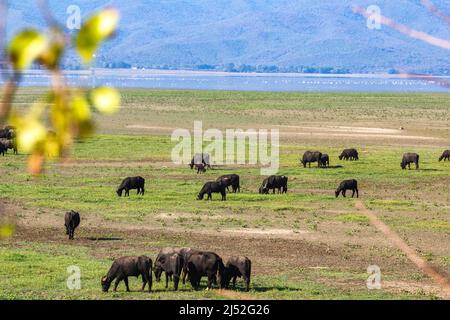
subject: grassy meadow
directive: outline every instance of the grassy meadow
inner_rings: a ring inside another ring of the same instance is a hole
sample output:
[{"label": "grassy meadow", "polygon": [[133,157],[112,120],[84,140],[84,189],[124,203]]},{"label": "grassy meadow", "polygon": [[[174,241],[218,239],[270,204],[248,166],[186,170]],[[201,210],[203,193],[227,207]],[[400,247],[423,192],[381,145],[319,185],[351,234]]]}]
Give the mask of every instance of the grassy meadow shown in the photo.
[{"label": "grassy meadow", "polygon": [[[243,298],[297,299],[442,299],[440,288],[384,237],[354,205],[359,200],[401,236],[418,253],[445,275],[450,276],[450,164],[436,161],[444,149],[450,149],[450,95],[444,94],[257,93],[251,92],[130,90],[122,90],[123,105],[120,113],[111,117],[97,117],[98,135],[76,143],[70,157],[62,162],[48,162],[42,177],[32,177],[26,173],[26,154],[0,156],[0,209],[8,220],[17,224],[14,237],[0,241],[0,299],[214,299]],[[125,293],[122,283],[117,293],[101,293],[100,278],[107,272],[113,258],[123,255],[145,254],[154,259],[162,246],[187,246],[216,252],[225,259],[232,255],[245,255],[253,260],[252,291],[244,294],[242,282],[236,291],[194,291],[188,283],[177,292],[165,289],[163,283],[154,283],[154,293],[138,292],[141,280],[130,280],[131,293]],[[203,120],[203,128],[276,128],[280,130],[280,173],[289,177],[288,194],[260,195],[257,191],[263,179],[259,167],[247,165],[216,166],[199,176],[186,165],[176,165],[171,160],[171,151],[175,144],[169,136],[175,128],[193,129],[193,120]],[[196,196],[204,183],[227,173],[238,173],[241,179],[241,193],[229,193],[225,202],[220,201],[220,195],[213,194],[213,201],[197,201]],[[129,198],[117,197],[115,190],[123,178],[141,174],[146,180],[146,194],[142,197],[131,191]],[[317,149],[330,155],[330,168],[303,168],[298,161],[305,150]],[[64,211],[79,210],[82,221],[73,241],[66,240],[63,223]],[[357,178],[361,198],[335,198],[334,191],[342,179]],[[39,87],[20,90],[14,106],[22,111],[43,92]],[[367,267],[374,264],[380,266],[382,274],[382,290],[366,289]],[[420,170],[401,170],[400,163],[403,152],[417,152],[421,155]],[[81,267],[81,290],[68,290],[66,284],[70,264]],[[337,158],[343,148],[355,147],[360,153],[360,161],[341,161]]]}]

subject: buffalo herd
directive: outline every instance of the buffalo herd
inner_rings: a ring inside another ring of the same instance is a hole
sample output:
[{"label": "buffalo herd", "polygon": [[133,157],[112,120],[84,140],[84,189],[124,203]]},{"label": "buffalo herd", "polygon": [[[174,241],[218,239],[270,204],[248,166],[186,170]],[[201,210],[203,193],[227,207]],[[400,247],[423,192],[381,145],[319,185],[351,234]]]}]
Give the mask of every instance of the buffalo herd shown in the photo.
[{"label": "buffalo herd", "polygon": [[[148,256],[127,256],[115,259],[109,271],[101,280],[102,290],[106,292],[115,279],[114,292],[122,279],[129,292],[128,277],[142,277],[142,291],[148,284],[148,291],[152,290],[152,272],[154,273],[156,281],[159,282],[163,273],[165,274],[165,285],[167,289],[169,281],[173,281],[173,289],[177,291],[180,279],[184,285],[187,277],[193,288],[199,289],[201,277],[207,277],[207,289],[217,286],[223,289],[229,288],[231,281],[234,289],[238,277],[243,278],[246,290],[249,291],[251,272],[251,260],[244,256],[232,256],[225,263],[220,256],[213,252],[195,250],[190,248],[169,248],[161,249],[154,262]],[[211,201],[213,193],[220,193],[222,202],[226,200],[226,193],[230,191],[234,193],[240,192],[241,188],[239,174],[227,174],[219,177],[214,181],[210,181],[205,183],[197,196],[198,201],[205,198]],[[280,193],[288,193],[288,177],[284,175],[272,175],[265,178],[259,188],[259,194]],[[145,189],[145,179],[140,176],[124,178],[116,191],[118,196],[129,196],[129,190],[137,190],[137,194],[144,195]],[[0,154],[5,155],[10,148],[17,154],[16,135],[16,128],[8,126],[0,130]],[[319,151],[306,151],[299,161],[304,168],[311,167],[311,163],[317,162],[317,167],[326,168],[330,166],[330,157],[326,154]],[[202,152],[202,154],[195,154],[190,163],[190,169],[196,168],[198,173],[202,173],[211,168],[210,155]],[[80,222],[80,214],[72,210],[65,214],[65,228],[70,240],[74,239],[74,233]],[[335,192],[336,198],[341,194],[346,198],[346,191],[352,191],[352,197],[359,197],[359,193],[357,180],[351,179],[341,182]],[[405,153],[400,164],[402,169],[411,169],[411,164],[415,164],[415,169],[419,169],[419,155],[415,153]],[[357,149],[344,149],[339,156],[339,160],[355,161],[360,159]],[[445,150],[439,158],[439,161],[450,161],[450,150]]]},{"label": "buffalo herd", "polygon": [[165,275],[165,287],[168,288],[169,281],[173,281],[173,290],[177,291],[181,279],[184,286],[187,279],[195,290],[199,290],[201,278],[206,276],[207,280],[207,290],[217,286],[221,289],[228,289],[232,280],[233,288],[236,288],[236,278],[243,278],[246,292],[250,290],[251,266],[251,261],[248,257],[242,256],[232,256],[224,263],[222,258],[214,252],[197,250],[189,248],[176,248],[168,247],[160,250],[154,262],[148,256],[126,256],[114,260],[107,274],[101,280],[101,285],[104,292],[108,291],[112,282],[115,280],[113,291],[116,291],[119,283],[123,280],[127,291],[130,291],[128,283],[128,277],[142,277],[143,284],[141,291],[145,289],[146,283],[150,292],[152,288],[152,270],[155,276],[155,280],[159,283],[163,272]]}]

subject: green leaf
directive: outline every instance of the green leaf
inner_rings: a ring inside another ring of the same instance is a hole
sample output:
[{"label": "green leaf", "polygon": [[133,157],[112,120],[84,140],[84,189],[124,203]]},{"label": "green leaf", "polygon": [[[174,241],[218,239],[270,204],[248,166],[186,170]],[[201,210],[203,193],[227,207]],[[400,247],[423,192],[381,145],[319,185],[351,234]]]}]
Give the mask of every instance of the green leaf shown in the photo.
[{"label": "green leaf", "polygon": [[44,35],[33,29],[25,29],[20,32],[13,37],[9,44],[8,48],[8,52],[10,59],[13,64],[14,68],[18,70],[22,70],[28,68],[45,50],[47,46],[47,39]]},{"label": "green leaf", "polygon": [[90,94],[90,98],[94,107],[101,113],[106,114],[111,114],[117,112],[120,107],[120,102],[121,98],[119,92],[113,88],[107,87],[98,87],[100,88],[93,89]]},{"label": "green leaf", "polygon": [[87,20],[85,24],[83,24],[75,39],[75,46],[79,54],[85,63],[90,63],[96,50],[101,43],[102,42],[113,34],[116,29],[119,17],[119,12],[115,9],[109,8],[101,11]]}]

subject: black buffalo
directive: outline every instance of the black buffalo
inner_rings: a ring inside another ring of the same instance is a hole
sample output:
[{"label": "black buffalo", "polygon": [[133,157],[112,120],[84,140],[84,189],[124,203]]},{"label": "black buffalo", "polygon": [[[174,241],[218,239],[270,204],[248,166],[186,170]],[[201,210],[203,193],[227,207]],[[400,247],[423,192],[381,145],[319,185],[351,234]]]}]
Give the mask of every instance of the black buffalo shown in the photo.
[{"label": "black buffalo", "polygon": [[224,201],[226,200],[226,185],[221,182],[211,181],[210,182],[206,182],[198,194],[197,199],[197,200],[201,200],[203,199],[205,194],[207,194],[207,200],[212,200],[212,193],[220,193],[222,197],[221,200]]},{"label": "black buffalo", "polygon": [[356,193],[357,198],[359,197],[359,193],[357,184],[357,180],[353,179],[349,180],[345,180],[341,182],[335,193],[336,199],[342,191],[342,197],[346,197],[346,191],[348,190],[352,190],[352,198],[354,197],[355,191]]},{"label": "black buffalo", "polygon": [[173,252],[175,253],[163,254],[159,254],[155,261],[154,267],[155,279],[159,283],[161,275],[163,271],[165,272],[166,282],[166,289],[168,286],[168,281],[173,275],[174,285],[175,292],[178,288],[179,281],[182,274],[184,263],[183,257],[181,253]]},{"label": "black buffalo", "polygon": [[15,140],[16,139],[8,139],[2,138],[0,139],[0,143],[2,146],[3,144],[6,154],[8,149],[12,149],[15,155],[16,154],[18,153],[17,147],[17,144]]},{"label": "black buffalo", "polygon": [[450,150],[445,150],[440,157],[439,160],[440,161],[445,160],[443,161],[449,160],[450,162]]},{"label": "black buffalo", "polygon": [[233,193],[240,192],[240,179],[239,175],[235,174],[226,174],[228,175],[223,175],[216,179],[217,182],[221,182],[226,185],[226,190],[229,191],[229,186],[233,187],[232,188]]},{"label": "black buffalo", "polygon": [[246,288],[246,291],[249,291],[250,282],[251,274],[251,260],[246,257],[232,256],[227,262],[225,266],[224,271],[221,278],[222,284],[222,288],[228,288],[231,279],[233,279],[233,289],[236,285],[236,278],[241,276],[244,280]]},{"label": "black buffalo", "polygon": [[70,211],[65,213],[65,222],[66,234],[70,236],[69,237],[70,240],[74,239],[74,235],[75,229],[79,226],[80,222],[80,217],[79,213],[72,210]]},{"label": "black buffalo", "polygon": [[352,148],[351,149],[347,149],[343,150],[339,157],[339,160],[359,160],[359,157],[358,152],[356,149]]},{"label": "black buffalo", "polygon": [[318,166],[320,166],[320,161],[322,154],[321,152],[317,151],[311,152],[313,151],[306,151],[303,155],[301,162],[303,165],[305,169],[307,164],[309,164],[309,167],[311,167],[311,163],[316,162],[318,162]]},{"label": "black buffalo", "polygon": [[259,189],[259,193],[262,194],[268,194],[271,189],[273,190],[273,193],[275,193],[275,189],[278,189],[278,193],[287,193],[287,189],[288,177],[284,176],[279,176],[273,175],[266,178]]},{"label": "black buffalo", "polygon": [[8,126],[3,129],[0,129],[0,138],[8,139],[12,139],[15,138],[15,128],[10,126]]},{"label": "black buffalo", "polygon": [[408,169],[411,169],[410,165],[413,163],[415,164],[416,170],[419,169],[419,155],[415,153],[405,153],[400,164],[400,165],[402,169],[406,169],[406,166],[408,166]]},{"label": "black buffalo", "polygon": [[137,189],[137,194],[145,195],[144,194],[145,179],[139,176],[135,176],[137,177],[128,177],[124,179],[116,191],[119,196],[122,196],[122,193],[125,189],[125,196],[129,196],[129,191],[132,189]]},{"label": "black buffalo", "polygon": [[[219,280],[221,279],[224,269],[224,265],[221,257],[216,254],[212,252],[193,252],[189,257],[187,263],[187,269],[189,280],[191,284],[194,289],[198,289],[200,285],[200,281],[203,276],[207,276],[208,279],[207,284],[207,288],[210,289],[212,288],[212,284],[217,281],[217,275],[219,275]],[[220,285],[221,288],[221,281],[219,281]]]},{"label": "black buffalo", "polygon": [[[183,284],[185,284],[185,280],[187,275],[187,261],[190,255],[195,252],[199,252],[198,251],[187,247],[178,248],[172,247],[166,247],[162,249],[161,249],[158,255],[164,255],[178,253],[182,256],[183,260],[182,279]],[[172,280],[170,275],[168,280]]]},{"label": "black buffalo", "polygon": [[114,287],[115,292],[119,283],[123,280],[126,286],[127,293],[129,292],[128,277],[132,276],[137,277],[142,276],[143,285],[141,290],[144,290],[146,284],[148,283],[148,289],[150,293],[152,286],[152,260],[146,256],[142,256],[136,257],[127,256],[115,259],[109,271],[106,276],[101,279],[102,291],[107,292],[113,280],[116,279]]},{"label": "black buffalo", "polygon": [[322,154],[322,155],[320,159],[320,167],[326,167],[328,166],[329,168],[329,158],[328,154]]},{"label": "black buffalo", "polygon": [[197,170],[197,174],[206,172],[206,168],[204,164],[202,163],[198,164],[196,164],[194,165]]},{"label": "black buffalo", "polygon": [[210,168],[210,155],[206,153],[196,153],[192,159],[190,163],[190,168],[193,169],[196,164],[202,164],[206,167]]}]

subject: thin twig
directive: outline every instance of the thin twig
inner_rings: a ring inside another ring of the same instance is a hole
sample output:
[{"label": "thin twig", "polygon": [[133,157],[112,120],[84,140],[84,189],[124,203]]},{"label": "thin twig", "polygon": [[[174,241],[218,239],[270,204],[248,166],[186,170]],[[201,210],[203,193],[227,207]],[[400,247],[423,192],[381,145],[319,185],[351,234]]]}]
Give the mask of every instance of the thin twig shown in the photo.
[{"label": "thin twig", "polygon": [[[17,88],[17,83],[20,79],[20,75],[18,73],[14,73],[5,79],[5,83],[3,89],[3,93],[0,102],[0,127],[4,125],[10,113],[11,105],[12,100]],[[7,10],[8,4],[7,0],[0,0],[0,58],[1,66],[0,71],[4,77],[5,75],[4,71],[5,67],[4,63],[7,61],[6,54],[6,32]]]},{"label": "thin twig", "polygon": [[[415,30],[405,25],[398,23],[391,19],[381,15],[379,17],[379,22],[384,25],[388,26],[412,38],[420,40],[424,42],[450,51],[450,41],[443,39],[438,37],[432,36],[424,32]],[[353,11],[360,14],[365,17],[368,18],[372,17],[366,10],[360,6],[353,6]]]},{"label": "thin twig", "polygon": [[60,26],[58,21],[57,20],[51,13],[51,11],[49,7],[48,2],[47,0],[38,0],[38,6],[42,15],[44,18],[48,26],[49,25],[51,27],[55,27],[59,29]]},{"label": "thin twig", "polygon": [[449,16],[442,11],[430,0],[421,0],[422,5],[428,9],[432,14],[440,18],[441,19],[449,25],[450,25],[450,16]]}]

